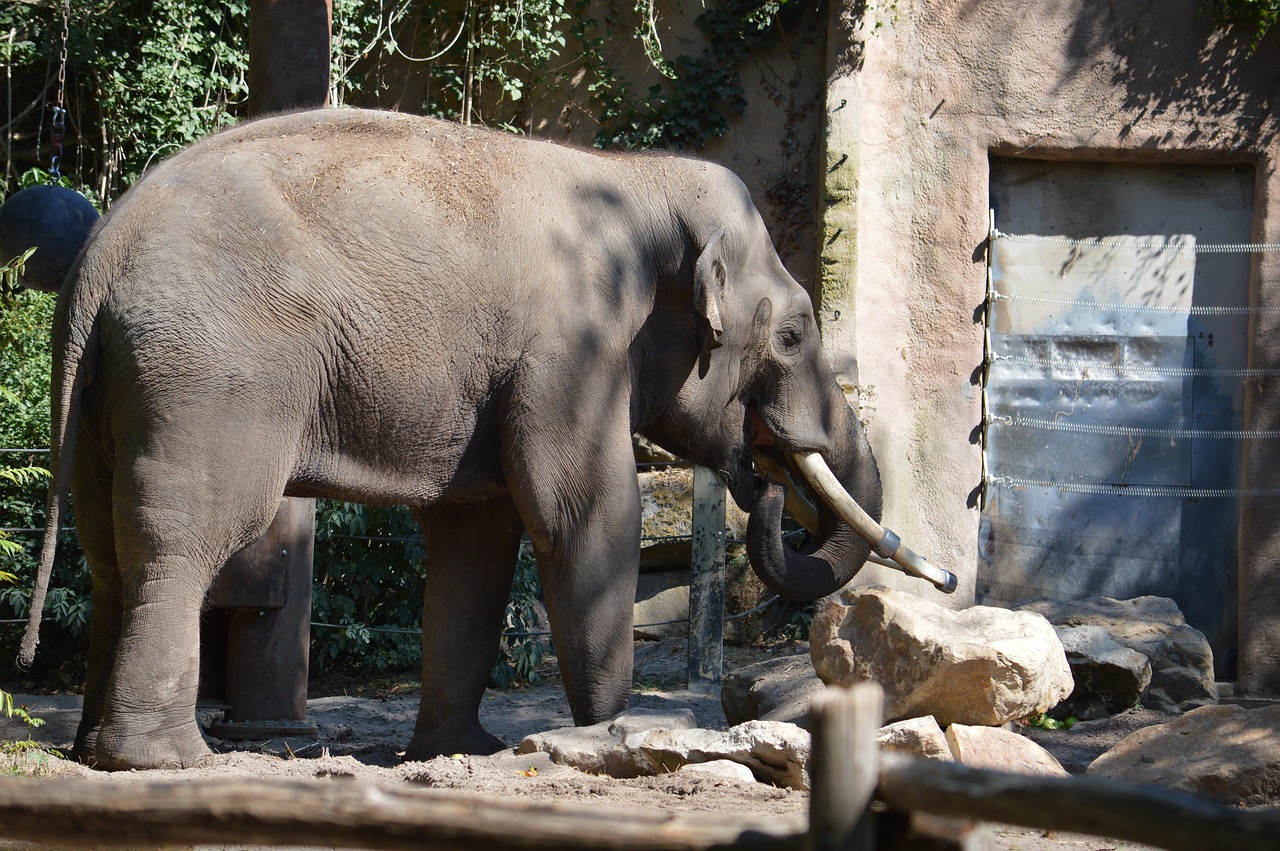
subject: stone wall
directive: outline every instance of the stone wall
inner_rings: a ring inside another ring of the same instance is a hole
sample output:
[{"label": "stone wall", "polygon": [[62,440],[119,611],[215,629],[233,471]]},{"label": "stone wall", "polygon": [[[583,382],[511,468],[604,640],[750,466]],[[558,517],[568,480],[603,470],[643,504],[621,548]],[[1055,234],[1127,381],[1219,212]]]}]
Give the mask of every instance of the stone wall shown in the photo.
[{"label": "stone wall", "polygon": [[[984,352],[980,312],[986,288],[984,246],[988,228],[989,156],[1090,161],[1249,163],[1257,167],[1254,241],[1280,242],[1280,220],[1271,214],[1278,187],[1274,158],[1280,61],[1274,33],[1251,59],[1242,57],[1243,42],[1217,33],[1194,0],[1157,3],[1042,0],[986,2],[899,1],[895,23],[868,37],[845,3],[831,7],[826,161],[851,163],[858,173],[831,178],[826,226],[857,242],[822,282],[822,315],[834,361],[845,364],[854,345],[858,381],[875,394],[869,432],[885,479],[885,519],[916,549],[962,575],[957,605],[972,603],[978,554],[981,394],[977,379]],[[1280,595],[1273,590],[1280,571],[1280,527],[1269,499],[1244,499],[1240,529],[1240,679],[1245,691],[1280,692]],[[1246,407],[1246,429],[1280,427],[1280,388],[1273,377],[1251,382]],[[1264,254],[1254,263],[1250,285],[1255,307],[1275,307],[1280,296],[1280,255]],[[1277,442],[1253,441],[1245,449],[1244,488],[1271,487]],[[1280,317],[1266,312],[1255,317],[1249,365],[1274,368],[1280,352],[1272,327]],[[918,583],[891,575],[875,579],[918,590]],[[842,330],[850,315],[857,319],[853,330]]]}]

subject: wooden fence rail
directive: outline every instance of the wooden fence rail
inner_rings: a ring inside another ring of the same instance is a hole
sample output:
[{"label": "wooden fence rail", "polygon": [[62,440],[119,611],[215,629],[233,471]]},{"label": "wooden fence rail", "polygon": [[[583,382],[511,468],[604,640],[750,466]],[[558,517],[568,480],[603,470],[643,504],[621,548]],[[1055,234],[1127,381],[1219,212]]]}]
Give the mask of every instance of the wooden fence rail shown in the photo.
[{"label": "wooden fence rail", "polygon": [[801,816],[671,815],[649,810],[611,810],[592,805],[518,801],[363,781],[198,779],[174,782],[104,782],[99,780],[0,777],[0,838],[60,846],[259,845],[365,848],[392,851],[443,851],[447,849],[685,851],[732,848],[777,851],[867,851],[892,845],[892,836],[876,836],[877,816],[872,795],[891,810],[1099,835],[1182,851],[1229,847],[1233,851],[1272,851],[1280,846],[1280,809],[1241,811],[1189,795],[1101,779],[1028,777],[879,752],[874,740],[883,698],[877,686],[828,690],[811,707],[814,730],[809,822]]}]

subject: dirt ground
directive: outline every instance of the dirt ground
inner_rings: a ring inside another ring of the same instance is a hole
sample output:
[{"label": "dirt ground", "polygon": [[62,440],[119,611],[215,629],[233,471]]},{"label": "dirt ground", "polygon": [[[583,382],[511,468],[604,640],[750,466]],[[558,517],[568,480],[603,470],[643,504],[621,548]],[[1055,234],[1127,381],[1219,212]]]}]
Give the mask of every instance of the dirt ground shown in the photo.
[{"label": "dirt ground", "polygon": [[[575,801],[615,807],[640,807],[669,812],[713,812],[801,818],[808,810],[808,794],[767,785],[678,774],[618,781],[554,764],[544,755],[518,755],[508,751],[491,757],[442,757],[428,762],[402,763],[400,755],[411,734],[419,699],[411,685],[319,683],[315,691],[338,691],[308,701],[308,718],[319,727],[318,735],[253,743],[209,740],[216,754],[203,766],[183,771],[97,772],[75,763],[51,759],[44,770],[52,776],[81,776],[108,783],[226,777],[357,778],[461,791],[480,796],[570,802]],[[686,650],[682,639],[637,643],[635,683],[630,706],[656,709],[689,708],[703,727],[725,729],[727,723],[717,695],[695,694],[683,689]],[[545,682],[530,688],[487,691],[480,712],[485,728],[514,746],[526,735],[573,724],[564,695],[552,664]],[[1138,711],[1104,721],[1084,723],[1069,732],[1037,732],[1033,736],[1072,771],[1080,771],[1096,756],[1134,729],[1169,719],[1156,713]],[[1116,851],[1146,847],[1106,839],[990,825],[981,827],[989,848],[1013,851]],[[33,732],[36,739],[58,749],[69,750],[81,712],[78,695],[20,695],[15,698],[47,723]],[[767,650],[726,647],[726,671],[762,659]],[[25,730],[0,718],[0,740],[26,736]],[[218,719],[222,710],[204,705],[198,711],[203,725]],[[783,646],[771,652],[798,652],[804,648]],[[0,844],[7,851],[15,851],[22,846]]]}]

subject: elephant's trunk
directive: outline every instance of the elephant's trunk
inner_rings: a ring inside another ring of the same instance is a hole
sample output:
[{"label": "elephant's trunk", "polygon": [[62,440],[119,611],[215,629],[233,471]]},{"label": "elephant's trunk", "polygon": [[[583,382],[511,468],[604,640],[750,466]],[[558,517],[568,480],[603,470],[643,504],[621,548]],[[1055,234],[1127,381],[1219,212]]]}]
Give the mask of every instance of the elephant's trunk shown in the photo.
[{"label": "elephant's trunk", "polygon": [[[785,599],[812,600],[833,593],[853,578],[871,553],[871,544],[835,512],[825,498],[817,500],[818,515],[816,532],[804,550],[797,551],[786,545],[781,536],[781,520],[786,494],[786,487],[766,476],[758,487],[747,530],[748,555],[755,571],[765,585]],[[834,469],[833,475],[840,487],[865,509],[874,522],[880,518],[882,494],[877,466],[861,425],[849,410],[842,433],[844,438],[828,452]],[[782,455],[787,462],[794,462],[785,448]]]}]

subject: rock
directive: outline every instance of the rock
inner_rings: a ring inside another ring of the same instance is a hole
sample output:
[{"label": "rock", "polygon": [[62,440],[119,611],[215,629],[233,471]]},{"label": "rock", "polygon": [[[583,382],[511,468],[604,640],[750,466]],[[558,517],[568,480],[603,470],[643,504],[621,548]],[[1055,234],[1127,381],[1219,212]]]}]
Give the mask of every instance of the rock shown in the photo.
[{"label": "rock", "polygon": [[825,686],[813,669],[809,656],[805,654],[773,658],[740,668],[727,674],[722,682],[721,701],[729,725],[735,725],[752,720],[781,721],[807,727],[809,699]]},{"label": "rock", "polygon": [[1280,802],[1280,704],[1251,710],[1231,705],[1199,707],[1170,722],[1134,732],[1096,759],[1086,771],[1089,776],[1123,779],[1206,796],[1230,805],[1253,806],[1277,806]]},{"label": "rock", "polygon": [[1119,644],[1146,655],[1153,666],[1150,686],[1141,701],[1144,706],[1161,711],[1182,711],[1217,702],[1217,693],[1214,680],[1212,651],[1204,634],[1189,625],[1173,600],[1163,597],[1146,596],[1127,600],[1099,597],[1073,601],[1060,601],[1044,598],[1021,603],[1016,609],[1036,612],[1045,616],[1057,627],[1097,626],[1103,629]]},{"label": "rock", "polygon": [[1150,685],[1153,667],[1146,655],[1116,642],[1100,626],[1084,625],[1057,629],[1075,682],[1075,688],[1069,698],[1060,705],[1059,711],[1086,720],[1117,714],[1135,706]]},{"label": "rock", "polygon": [[1040,745],[1017,733],[994,727],[953,724],[946,730],[946,741],[952,756],[956,761],[969,767],[1040,776],[1068,776],[1068,773],[1054,757]]},{"label": "rock", "polygon": [[730,760],[721,759],[702,763],[691,763],[681,766],[675,773],[704,775],[716,779],[725,779],[738,782],[751,783],[757,782],[755,776],[747,766]]},{"label": "rock", "polygon": [[629,778],[657,774],[650,762],[629,739],[656,730],[688,730],[697,726],[692,711],[682,709],[671,712],[635,710],[621,714],[611,721],[589,726],[562,728],[528,736],[520,743],[517,752],[524,755],[544,751],[558,764],[571,766],[585,772],[619,778]]},{"label": "rock", "polygon": [[[689,572],[691,552],[693,469],[687,466],[643,470],[638,474],[642,512],[641,576],[633,623],[662,625],[637,629],[634,636],[641,639],[661,640],[687,634]],[[750,567],[743,542],[748,516],[730,500],[726,501],[726,526],[725,609],[734,614],[750,611],[772,596]],[[725,622],[725,642],[747,644],[760,638],[762,622],[768,611],[746,617],[737,617]]]},{"label": "rock", "polygon": [[825,683],[849,686],[856,682],[875,681],[884,686],[886,721],[933,715],[943,727],[954,723],[994,726],[1044,712],[1069,695],[1073,686],[1065,654],[1052,626],[1039,614],[979,606],[956,612],[920,597],[873,586],[847,589],[821,609],[813,620],[810,636],[813,666]]},{"label": "rock", "polygon": [[[693,472],[692,467],[683,466],[641,471],[638,476],[641,500],[643,545],[646,552],[642,552],[642,564],[646,569],[667,568],[689,568],[689,539],[692,529],[692,510]],[[737,507],[731,499],[726,502],[726,537],[731,540],[744,539],[748,516]]]},{"label": "rock", "polygon": [[732,727],[724,732],[701,729],[685,730],[655,730],[646,734],[639,746],[658,773],[674,772],[684,765],[726,759],[747,766],[757,778],[776,785],[803,790],[808,790],[808,764],[810,752],[810,738],[808,732],[795,725],[779,722],[752,721]]},{"label": "rock", "polygon": [[688,630],[690,570],[686,569],[641,573],[638,579],[635,605],[633,611],[634,638],[644,640],[662,640],[687,634]]},{"label": "rock", "polygon": [[946,736],[932,715],[919,718],[909,719],[882,727],[877,734],[877,741],[883,749],[890,750],[918,757],[948,761],[953,761],[953,756]]}]

